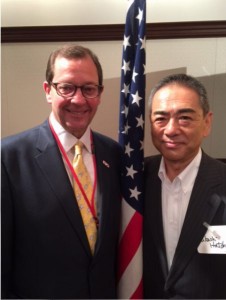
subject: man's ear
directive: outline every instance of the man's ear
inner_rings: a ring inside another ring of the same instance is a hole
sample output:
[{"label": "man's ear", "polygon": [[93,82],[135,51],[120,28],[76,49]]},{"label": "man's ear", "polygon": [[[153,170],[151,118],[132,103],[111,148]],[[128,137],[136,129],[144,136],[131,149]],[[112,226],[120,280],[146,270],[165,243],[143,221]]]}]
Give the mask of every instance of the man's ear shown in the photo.
[{"label": "man's ear", "polygon": [[206,116],[205,117],[205,126],[203,136],[206,137],[210,134],[211,130],[212,121],[213,117],[213,113],[212,112],[208,112]]},{"label": "man's ear", "polygon": [[43,84],[43,88],[45,92],[47,101],[48,103],[52,103],[52,98],[50,93],[51,91],[51,87],[46,80]]}]

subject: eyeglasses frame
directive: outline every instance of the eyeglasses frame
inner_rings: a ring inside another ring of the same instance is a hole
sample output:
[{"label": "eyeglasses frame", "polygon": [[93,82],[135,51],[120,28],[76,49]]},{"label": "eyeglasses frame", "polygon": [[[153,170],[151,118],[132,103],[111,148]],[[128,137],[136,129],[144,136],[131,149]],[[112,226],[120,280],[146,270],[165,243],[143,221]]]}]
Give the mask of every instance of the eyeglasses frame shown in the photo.
[{"label": "eyeglasses frame", "polygon": [[[89,99],[93,99],[99,97],[103,90],[103,85],[91,84],[86,84],[79,86],[69,83],[65,83],[61,82],[63,83],[55,82],[50,82],[50,85],[53,86],[56,91],[56,93],[60,96],[64,98],[70,98],[74,97],[74,96],[76,93],[79,87],[79,90],[80,88],[82,94],[84,98]],[[75,89],[73,95],[68,96],[68,97],[64,95],[63,95],[58,91],[57,86],[59,84],[67,84],[73,86]],[[93,86],[98,87],[98,94],[94,97],[88,97],[84,96],[83,91],[83,89],[81,89],[85,86]]]}]

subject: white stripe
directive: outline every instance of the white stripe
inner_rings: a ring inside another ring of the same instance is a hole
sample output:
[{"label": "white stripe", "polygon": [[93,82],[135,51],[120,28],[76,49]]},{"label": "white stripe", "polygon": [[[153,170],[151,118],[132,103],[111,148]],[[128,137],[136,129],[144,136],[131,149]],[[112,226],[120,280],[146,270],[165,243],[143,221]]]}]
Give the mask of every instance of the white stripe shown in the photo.
[{"label": "white stripe", "polygon": [[120,237],[122,237],[131,219],[136,211],[123,199],[122,200],[122,213],[121,224]]},{"label": "white stripe", "polygon": [[143,271],[142,264],[142,240],[137,251],[121,278],[118,287],[118,297],[121,299],[130,299],[130,298],[137,288],[140,283],[142,276]]}]

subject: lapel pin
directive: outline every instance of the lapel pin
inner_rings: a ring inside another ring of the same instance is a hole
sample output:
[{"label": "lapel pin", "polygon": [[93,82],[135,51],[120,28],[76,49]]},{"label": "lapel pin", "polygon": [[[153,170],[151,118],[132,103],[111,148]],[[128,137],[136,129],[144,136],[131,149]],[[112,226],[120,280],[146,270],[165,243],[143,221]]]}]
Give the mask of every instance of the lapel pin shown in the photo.
[{"label": "lapel pin", "polygon": [[102,161],[104,165],[108,168],[110,168],[110,165],[104,160]]}]

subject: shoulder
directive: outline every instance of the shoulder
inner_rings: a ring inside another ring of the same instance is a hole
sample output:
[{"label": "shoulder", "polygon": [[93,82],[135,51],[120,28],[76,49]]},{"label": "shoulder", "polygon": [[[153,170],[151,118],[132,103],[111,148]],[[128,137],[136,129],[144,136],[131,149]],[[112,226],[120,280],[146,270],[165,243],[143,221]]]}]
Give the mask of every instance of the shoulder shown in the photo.
[{"label": "shoulder", "polygon": [[148,178],[148,180],[151,178],[156,176],[156,174],[158,174],[160,164],[162,156],[160,155],[153,155],[155,156],[151,156],[145,157],[144,164],[144,172],[145,182]]},{"label": "shoulder", "polygon": [[6,137],[1,140],[1,149],[3,153],[7,151],[12,151],[16,150],[18,151],[19,149],[28,147],[29,145],[33,145],[35,144],[38,137],[39,137],[40,131],[41,130],[45,130],[45,128],[48,128],[48,124],[47,121],[42,124],[32,128],[16,134]]},{"label": "shoulder", "polygon": [[205,181],[209,183],[213,183],[216,185],[223,185],[226,192],[226,164],[221,161],[218,160],[209,156],[205,153],[203,152],[198,174],[199,179],[201,180],[205,179]]},{"label": "shoulder", "polygon": [[200,168],[208,168],[210,170],[217,170],[225,173],[226,171],[226,163],[223,162],[219,160],[212,157],[211,157],[204,152],[202,152],[202,157],[200,165]]},{"label": "shoulder", "polygon": [[145,157],[144,163],[145,169],[152,168],[159,168],[162,156],[163,155],[158,154],[160,155],[156,155]]}]

